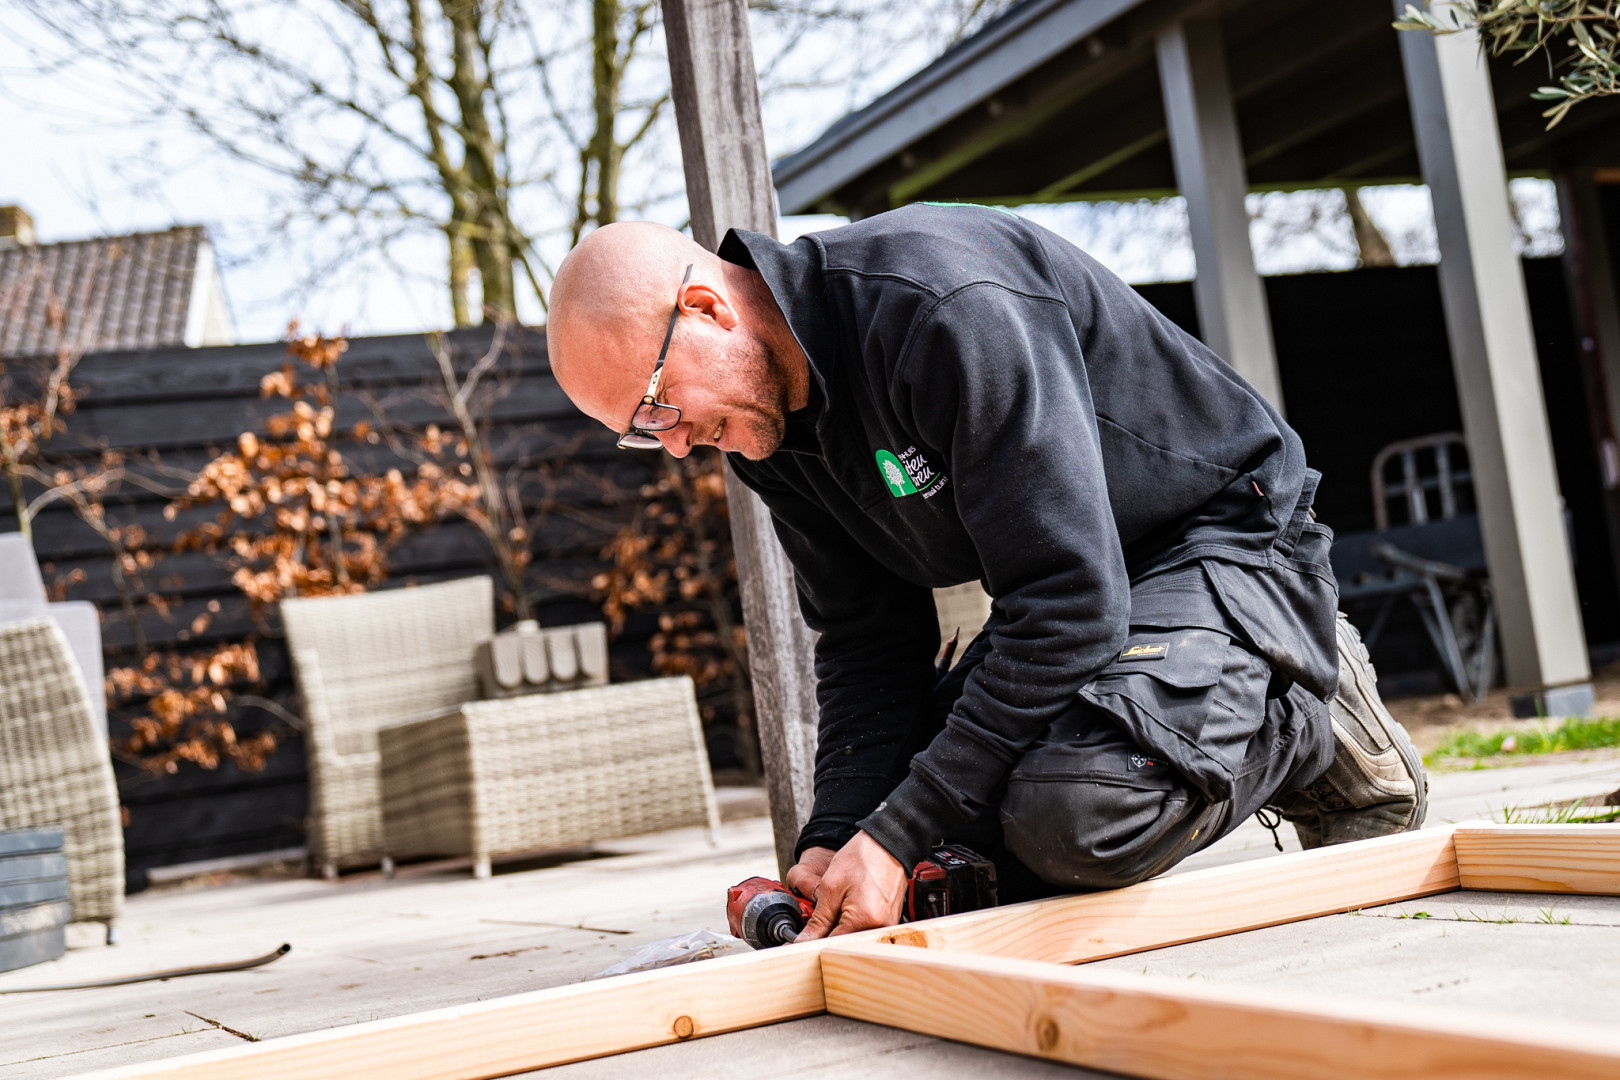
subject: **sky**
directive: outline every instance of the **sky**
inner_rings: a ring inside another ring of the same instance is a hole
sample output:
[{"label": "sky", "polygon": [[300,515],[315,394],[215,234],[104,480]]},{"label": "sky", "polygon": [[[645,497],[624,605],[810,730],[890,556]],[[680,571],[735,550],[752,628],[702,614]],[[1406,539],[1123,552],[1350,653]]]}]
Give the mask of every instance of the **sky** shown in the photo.
[{"label": "sky", "polygon": [[[134,124],[114,82],[89,75],[41,77],[28,74],[28,27],[0,0],[0,116],[9,152],[0,156],[0,204],[20,204],[33,218],[42,243],[197,224],[208,225],[218,251],[225,288],[242,341],[276,340],[295,317],[309,329],[358,335],[419,331],[449,324],[442,280],[443,242],[430,236],[404,242],[393,260],[363,259],[326,278],[318,292],[300,292],[298,255],[319,257],[320,240],[311,238],[302,253],[262,250],[259,240],[272,213],[270,188],[253,167],[224,158],[196,135],[176,124]],[[1150,203],[1039,205],[1017,211],[1073,241],[1132,283],[1190,279],[1194,268],[1184,205],[1179,198]],[[1333,190],[1249,196],[1251,236],[1261,274],[1349,269],[1355,265],[1355,247],[1341,193]],[[925,62],[939,43],[912,40],[907,48],[850,78],[843,87],[766,97],[765,116],[771,152],[778,156],[802,145],[849,108],[863,103]],[[1438,255],[1427,191],[1416,185],[1362,189],[1363,202],[1402,264],[1434,262]],[[1529,254],[1556,254],[1561,246],[1551,183],[1528,178],[1511,185]],[[833,216],[782,219],[778,232],[785,239],[842,223]],[[666,201],[654,215],[672,226],[684,222],[684,200]],[[542,321],[532,297],[519,308],[526,322]],[[679,174],[678,160],[655,164]]]}]

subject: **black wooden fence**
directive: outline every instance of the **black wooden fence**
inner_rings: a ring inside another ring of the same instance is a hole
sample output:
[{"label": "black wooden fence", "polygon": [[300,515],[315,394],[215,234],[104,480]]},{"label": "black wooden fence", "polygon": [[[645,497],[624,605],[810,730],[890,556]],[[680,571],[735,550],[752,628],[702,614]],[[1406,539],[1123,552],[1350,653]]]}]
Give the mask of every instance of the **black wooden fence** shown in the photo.
[{"label": "black wooden fence", "polygon": [[[589,581],[606,567],[602,550],[642,504],[640,489],[658,478],[658,456],[617,452],[611,435],[573,408],[550,374],[542,332],[510,334],[490,383],[499,392],[487,408],[490,447],[499,466],[514,476],[531,524],[529,590],[542,623],[557,624],[600,619]],[[69,599],[93,600],[102,611],[107,667],[132,664],[141,650],[197,650],[255,635],[266,696],[298,711],[275,611],[257,610],[230,581],[231,567],[225,557],[197,551],[161,554],[179,534],[215,517],[218,506],[198,507],[168,519],[166,495],[128,483],[105,506],[110,525],[139,525],[147,535],[140,547],[160,555],[153,567],[121,583],[107,541],[62,502],[47,508],[34,521],[35,547],[48,579]],[[249,431],[263,434],[267,417],[288,410],[286,399],[260,396],[260,380],[290,361],[283,344],[90,355],[81,360],[72,377],[80,400],[55,448],[78,447],[82,463],[106,449],[122,452],[130,469],[170,488]],[[211,771],[184,764],[172,775],[115,762],[125,812],[130,888],[141,888],[149,867],[301,845],[307,796],[302,738],[291,732],[260,771],[245,774],[227,760]],[[424,336],[355,339],[339,364],[338,429],[363,419],[380,420],[385,434],[406,440],[429,424],[450,425],[435,357]],[[389,586],[494,572],[492,547],[475,527],[458,518],[411,535],[391,553]],[[615,678],[646,676],[652,620],[633,618],[610,649]],[[350,440],[339,447],[354,471],[376,473],[396,464],[413,470],[412,457],[387,438],[375,444]],[[469,331],[446,336],[461,374],[491,347],[491,331]],[[233,722],[244,736],[276,721],[269,711],[239,706]],[[715,766],[736,766],[728,733],[719,733]],[[17,528],[9,493],[0,493],[0,531]],[[129,709],[111,719],[114,742],[127,733]]]}]

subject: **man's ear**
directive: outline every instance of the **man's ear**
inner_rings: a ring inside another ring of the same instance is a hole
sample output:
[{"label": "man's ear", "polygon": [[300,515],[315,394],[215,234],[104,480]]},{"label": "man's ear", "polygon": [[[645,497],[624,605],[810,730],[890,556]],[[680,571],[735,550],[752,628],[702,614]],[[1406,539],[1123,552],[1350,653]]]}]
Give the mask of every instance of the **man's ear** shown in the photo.
[{"label": "man's ear", "polygon": [[740,321],[739,314],[727,297],[709,285],[701,282],[689,282],[683,287],[678,302],[683,312],[707,317],[724,330],[730,330],[736,327]]}]

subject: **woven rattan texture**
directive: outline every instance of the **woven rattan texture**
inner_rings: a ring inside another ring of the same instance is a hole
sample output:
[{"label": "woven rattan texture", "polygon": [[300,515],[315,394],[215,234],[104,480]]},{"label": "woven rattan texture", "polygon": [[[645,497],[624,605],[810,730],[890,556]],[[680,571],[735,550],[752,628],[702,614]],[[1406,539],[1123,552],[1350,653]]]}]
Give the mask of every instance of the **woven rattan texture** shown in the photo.
[{"label": "woven rattan texture", "polygon": [[466,704],[444,715],[380,731],[386,846],[395,858],[434,855],[491,855],[567,846],[685,826],[719,826],[712,781],[691,679],[680,677]]},{"label": "woven rattan texture", "polygon": [[0,624],[0,828],[61,824],[64,830],[74,920],[111,922],[120,915],[123,901],[124,867],[120,813],[108,748],[97,728],[82,679],[61,629],[47,619]]},{"label": "woven rattan texture", "polygon": [[493,585],[488,577],[476,577],[438,584],[352,596],[285,600],[282,615],[309,728],[311,801],[310,848],[316,862],[329,865],[375,861],[383,853],[376,732],[380,727],[438,713],[479,696],[472,654],[477,642],[493,634]]}]

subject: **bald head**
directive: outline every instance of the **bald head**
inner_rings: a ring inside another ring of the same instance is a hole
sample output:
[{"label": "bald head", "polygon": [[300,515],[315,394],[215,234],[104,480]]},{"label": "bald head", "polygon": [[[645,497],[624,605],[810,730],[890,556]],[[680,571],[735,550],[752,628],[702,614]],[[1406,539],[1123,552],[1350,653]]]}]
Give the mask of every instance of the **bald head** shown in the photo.
[{"label": "bald head", "polygon": [[[644,221],[609,224],[589,234],[560,265],[550,295],[546,341],[552,369],[563,389],[581,410],[616,431],[624,431],[647,388],[672,311],[680,311],[661,380],[658,400],[682,409],[680,426],[658,436],[669,451],[683,457],[695,445],[713,444],[754,458],[768,456],[781,441],[786,411],[803,406],[808,386],[808,365],[759,273],[724,261],[675,230]],[[682,285],[687,265],[692,267],[691,277]]]},{"label": "bald head", "polygon": [[712,267],[720,259],[677,231],[647,221],[609,224],[588,234],[562,262],[551,289],[548,319],[548,345],[553,369],[565,388],[609,351],[623,351],[651,344],[655,356],[686,265],[694,265],[694,279],[713,278]]}]

